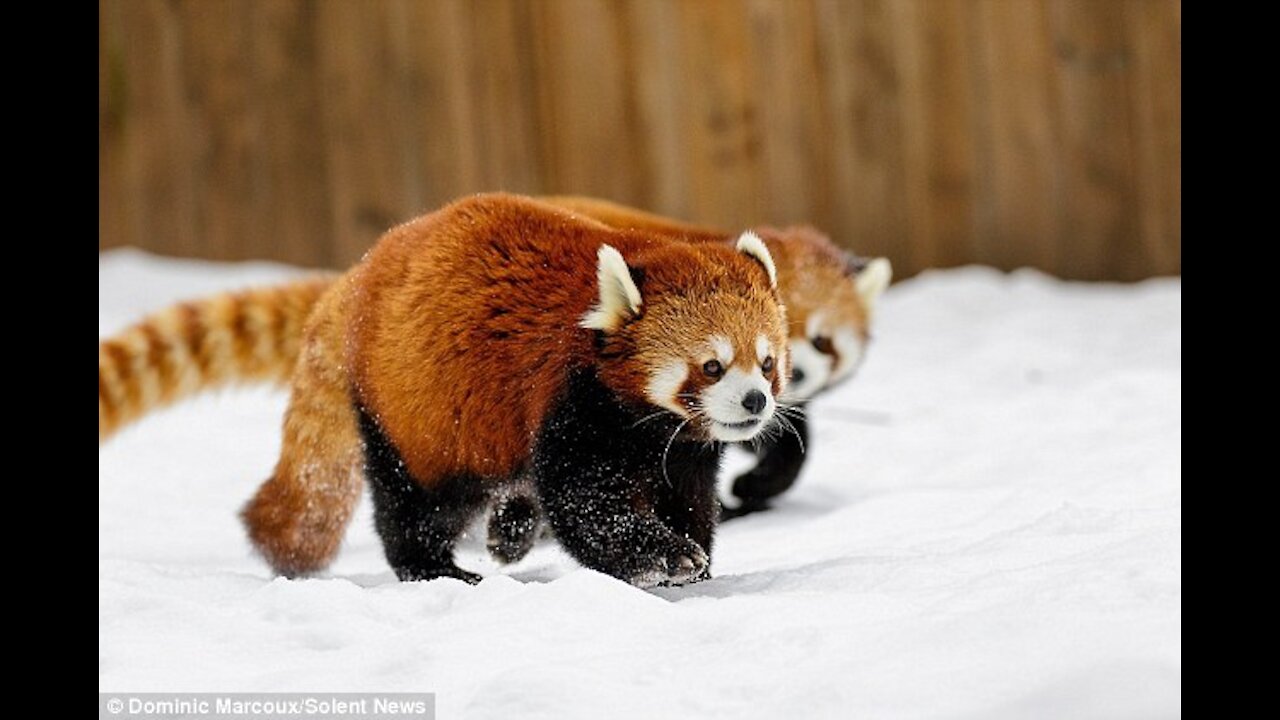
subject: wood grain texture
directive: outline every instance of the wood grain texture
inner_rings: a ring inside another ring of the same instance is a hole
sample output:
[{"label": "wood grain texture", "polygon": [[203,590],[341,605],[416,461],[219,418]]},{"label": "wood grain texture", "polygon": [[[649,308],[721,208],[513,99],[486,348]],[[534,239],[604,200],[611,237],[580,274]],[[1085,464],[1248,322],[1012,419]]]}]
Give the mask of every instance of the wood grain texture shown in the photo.
[{"label": "wood grain texture", "polygon": [[1071,278],[1129,280],[1181,271],[1181,4],[1176,0],[367,0],[99,0],[99,248],[132,245],[164,253],[222,259],[268,258],[312,266],[346,266],[389,226],[461,195],[486,190],[597,195],[699,223],[734,227],[809,222],[858,252],[889,255],[902,277],[929,267],[979,262],[1005,268],[1031,265]]}]

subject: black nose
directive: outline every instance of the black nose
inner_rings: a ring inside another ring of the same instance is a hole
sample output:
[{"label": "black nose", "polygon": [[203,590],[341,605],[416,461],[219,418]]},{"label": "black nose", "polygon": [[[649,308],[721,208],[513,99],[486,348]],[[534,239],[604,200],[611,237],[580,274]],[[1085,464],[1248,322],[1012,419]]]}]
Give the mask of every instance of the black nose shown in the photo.
[{"label": "black nose", "polygon": [[798,383],[803,382],[805,378],[805,374],[803,370],[799,368],[794,368],[791,375],[791,381]]},{"label": "black nose", "polygon": [[752,414],[759,414],[767,406],[767,398],[764,393],[758,390],[751,390],[742,398],[742,405]]}]

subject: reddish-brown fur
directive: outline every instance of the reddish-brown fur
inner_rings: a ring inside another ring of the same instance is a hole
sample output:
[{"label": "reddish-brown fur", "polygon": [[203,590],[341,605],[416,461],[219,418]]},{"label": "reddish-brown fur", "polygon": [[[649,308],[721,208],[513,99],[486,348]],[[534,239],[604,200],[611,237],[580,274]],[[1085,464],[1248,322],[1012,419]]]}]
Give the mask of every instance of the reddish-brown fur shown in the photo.
[{"label": "reddish-brown fur", "polygon": [[[498,478],[513,475],[527,459],[530,443],[569,369],[598,363],[592,332],[578,326],[583,316],[596,300],[596,252],[603,243],[617,248],[632,266],[644,267],[645,313],[671,315],[662,329],[676,348],[704,339],[712,326],[769,327],[762,311],[772,304],[763,270],[755,261],[725,246],[672,244],[645,233],[613,229],[524,199],[488,195],[484,200],[465,201],[390,231],[356,271],[350,337],[356,394],[372,409],[418,479],[464,473]],[[650,365],[640,357],[633,361],[604,362],[600,369],[604,382],[634,402],[643,403]],[[706,288],[710,294],[722,283],[746,288],[754,284],[763,288],[751,302],[733,302],[708,308],[703,297],[674,297],[675,288]],[[642,333],[665,315],[622,330],[611,342],[634,347],[637,343],[627,333]],[[679,318],[679,306],[700,302],[703,312]],[[754,355],[754,349],[744,343],[739,355]],[[736,335],[754,338],[756,331],[749,330]]]},{"label": "reddish-brown fur", "polygon": [[[754,338],[763,332],[782,351],[773,383],[780,390],[785,374],[785,323],[777,295],[760,263],[724,244],[677,244],[648,232],[620,230],[526,198],[490,194],[466,199],[389,231],[363,261],[328,291],[308,322],[286,422],[284,445],[277,469],[242,513],[253,541],[277,570],[292,575],[323,569],[335,554],[361,488],[359,440],[351,402],[362,402],[395,445],[412,475],[426,486],[448,476],[478,476],[499,481],[514,478],[528,462],[533,438],[573,367],[595,366],[603,382],[625,400],[644,404],[648,370],[669,357],[684,358],[713,331],[732,337],[740,356],[754,356]],[[578,325],[597,299],[597,252],[603,243],[613,246],[640,273],[644,302],[638,318],[606,336],[604,348],[596,348],[596,333]]]},{"label": "reddish-brown fur", "polygon": [[648,231],[693,242],[724,241],[730,234],[717,229],[685,222],[605,200],[583,196],[541,196],[538,200],[601,222],[611,227]]},{"label": "reddish-brown fur", "polygon": [[252,542],[278,572],[291,576],[309,573],[327,566],[337,552],[363,486],[360,440],[352,409],[346,341],[352,283],[349,275],[330,286],[308,319],[301,341],[303,348],[292,377],[290,402],[283,425],[282,453],[272,476],[264,483],[241,514]]},{"label": "reddish-brown fur", "polygon": [[[801,225],[780,229],[764,227],[754,229],[765,242],[777,268],[779,291],[786,305],[792,337],[803,338],[809,316],[820,309],[830,324],[843,324],[856,327],[865,341],[869,333],[869,310],[850,279],[848,257],[824,234],[811,226]],[[609,201],[580,196],[547,196],[539,200],[618,228],[638,229],[689,242],[726,242],[737,238],[735,234],[650,213]]]}]

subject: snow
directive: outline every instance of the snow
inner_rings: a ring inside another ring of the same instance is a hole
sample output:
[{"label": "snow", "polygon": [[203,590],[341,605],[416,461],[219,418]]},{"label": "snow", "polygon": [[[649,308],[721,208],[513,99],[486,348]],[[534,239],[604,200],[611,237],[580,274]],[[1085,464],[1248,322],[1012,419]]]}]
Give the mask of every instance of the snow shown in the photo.
[{"label": "snow", "polygon": [[[1169,717],[1181,714],[1181,289],[1175,278],[1130,285],[1064,283],[1034,272],[966,268],[926,274],[891,287],[877,317],[876,338],[860,376],[814,404],[809,464],[798,485],[771,512],[728,523],[718,533],[711,582],[645,592],[581,568],[548,543],[515,566],[501,569],[484,557],[479,528],[464,544],[458,564],[487,576],[477,587],[452,580],[399,584],[382,559],[365,502],[338,561],[326,577],[299,581],[273,578],[244,540],[235,513],[275,462],[284,394],[253,387],[207,396],[151,416],[99,449],[99,691],[435,691],[439,717],[649,717],[1104,718]],[[279,266],[196,263],[118,251],[99,255],[99,335],[179,298],[288,277],[298,271]]]}]

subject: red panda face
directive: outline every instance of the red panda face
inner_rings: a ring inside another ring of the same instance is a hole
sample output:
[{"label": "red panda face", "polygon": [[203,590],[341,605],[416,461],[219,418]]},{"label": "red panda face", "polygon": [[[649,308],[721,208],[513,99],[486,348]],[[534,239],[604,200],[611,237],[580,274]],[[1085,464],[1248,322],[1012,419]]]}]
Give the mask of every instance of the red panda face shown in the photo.
[{"label": "red panda face", "polygon": [[[781,324],[764,309],[729,293],[713,293],[701,298],[681,298],[679,302],[662,302],[637,329],[636,357],[645,372],[644,394],[649,402],[683,417],[710,439],[722,441],[745,441],[757,435],[773,420],[777,399],[785,387],[787,348]],[[700,311],[691,314],[695,302]]]},{"label": "red panda face", "polygon": [[[737,249],[720,246],[673,243],[624,262],[625,277],[619,276],[616,268],[600,277],[601,300],[582,323],[604,332],[601,377],[620,394],[674,413],[699,437],[724,442],[749,440],[774,423],[778,397],[784,392],[789,369],[785,313],[773,282],[772,262],[758,238]],[[607,287],[617,289],[614,300],[606,300]],[[602,251],[601,267],[615,262]],[[616,322],[603,322],[608,315]]]},{"label": "red panda face", "polygon": [[861,364],[870,335],[870,319],[879,294],[887,287],[891,274],[889,262],[882,257],[868,261],[852,258],[834,246],[826,236],[811,228],[800,227],[779,231],[766,231],[765,236],[778,268],[779,284],[788,312],[792,374],[785,398],[785,402],[801,402],[853,375]]},{"label": "red panda face", "polygon": [[869,317],[852,279],[845,277],[839,268],[819,266],[809,268],[798,281],[787,285],[790,328],[789,344],[792,357],[792,381],[787,392],[787,401],[804,402],[820,391],[851,375],[860,364],[869,336]]}]

